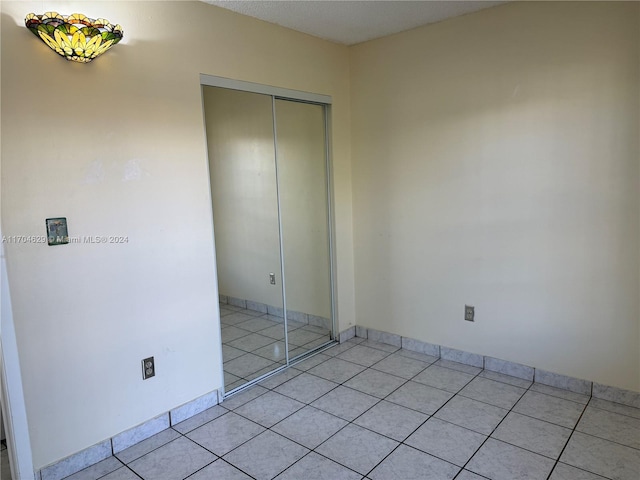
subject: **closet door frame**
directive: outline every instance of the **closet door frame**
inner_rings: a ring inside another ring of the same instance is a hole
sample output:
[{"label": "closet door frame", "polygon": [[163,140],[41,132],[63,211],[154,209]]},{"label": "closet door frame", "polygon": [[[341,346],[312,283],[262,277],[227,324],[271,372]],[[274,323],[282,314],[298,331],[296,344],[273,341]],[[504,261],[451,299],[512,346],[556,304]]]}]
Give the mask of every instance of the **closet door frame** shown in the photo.
[{"label": "closet door frame", "polygon": [[[272,96],[272,115],[274,115],[274,130],[275,126],[275,111],[274,104],[277,99],[321,105],[324,111],[325,145],[325,164],[327,181],[325,187],[327,191],[327,218],[329,257],[330,263],[329,267],[331,299],[330,309],[331,313],[332,340],[336,341],[339,335],[337,328],[336,288],[335,273],[336,269],[335,248],[333,193],[330,128],[331,124],[331,114],[332,96],[289,89],[204,74],[200,74],[201,93],[203,105],[203,123],[206,138],[206,122],[204,116],[204,92],[203,87],[217,87],[267,95]],[[287,307],[286,300],[286,280],[284,276],[284,258],[282,232],[282,225],[280,211],[280,202],[278,198],[278,211],[280,235],[280,247],[285,325],[286,364],[233,390],[233,394],[237,393],[265,378],[277,373],[294,364],[320,352],[329,346],[321,347],[295,359],[294,363],[290,362],[286,316]],[[220,354],[221,371],[223,369],[222,348]],[[227,396],[223,385],[221,389],[223,396]],[[276,147],[276,178],[277,176],[277,145]],[[276,144],[276,136],[274,131],[274,144]],[[279,185],[277,185],[278,197],[279,195]],[[207,170],[210,163],[207,159]],[[213,229],[213,216],[211,215]]]}]

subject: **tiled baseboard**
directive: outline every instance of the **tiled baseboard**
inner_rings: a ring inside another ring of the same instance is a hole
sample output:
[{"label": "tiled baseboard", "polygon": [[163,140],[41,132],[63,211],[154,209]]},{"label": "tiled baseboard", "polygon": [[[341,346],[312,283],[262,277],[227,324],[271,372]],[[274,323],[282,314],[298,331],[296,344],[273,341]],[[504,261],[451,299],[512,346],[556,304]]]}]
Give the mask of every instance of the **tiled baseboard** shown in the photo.
[{"label": "tiled baseboard", "polygon": [[[566,376],[513,362],[454,349],[360,326],[353,326],[339,333],[338,339],[341,344],[355,336],[440,358],[478,367],[545,385],[625,405],[640,408],[640,393],[604,385],[586,380]],[[60,480],[103,460],[169,427],[177,424],[217,404],[222,400],[218,390],[209,393],[124,432],[46,467],[36,473],[36,480]]]},{"label": "tiled baseboard", "polygon": [[592,397],[598,398],[625,405],[631,406],[636,408],[640,408],[640,393],[604,385],[594,382],[592,389]]},{"label": "tiled baseboard", "polygon": [[108,439],[61,460],[40,470],[36,475],[36,479],[41,480],[60,480],[87,467],[99,462],[109,457],[113,454],[112,448],[111,439]]},{"label": "tiled baseboard", "polygon": [[351,327],[339,333],[338,338],[339,343],[343,343],[348,340],[357,336],[356,327]]},{"label": "tiled baseboard", "polygon": [[147,421],[142,424],[120,433],[110,438],[43,468],[36,473],[35,478],[39,480],[59,480],[78,472],[154,435],[203,411],[218,404],[221,399],[218,391],[213,391],[161,415]]},{"label": "tiled baseboard", "polygon": [[354,337],[347,332],[353,331],[356,337],[366,338],[377,342],[400,346],[404,349],[422,353],[448,360],[470,365],[492,371],[535,382],[541,384],[630,406],[640,408],[640,393],[604,385],[587,380],[575,378],[512,362],[491,357],[463,351],[385,332],[360,326],[356,326],[340,333],[340,342],[343,343],[343,333],[346,339]]}]

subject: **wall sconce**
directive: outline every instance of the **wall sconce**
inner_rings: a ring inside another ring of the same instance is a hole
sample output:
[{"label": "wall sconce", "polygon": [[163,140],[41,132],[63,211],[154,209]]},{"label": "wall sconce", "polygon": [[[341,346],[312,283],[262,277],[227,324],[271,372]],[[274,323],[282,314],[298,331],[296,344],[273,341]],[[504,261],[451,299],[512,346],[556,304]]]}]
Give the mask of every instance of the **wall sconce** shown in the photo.
[{"label": "wall sconce", "polygon": [[61,15],[56,12],[48,12],[42,15],[28,14],[25,19],[26,27],[37,36],[53,50],[68,60],[84,63],[89,62],[109,49],[123,38],[123,28],[119,25],[113,26],[109,21],[103,18],[95,20],[78,13],[70,15]]}]

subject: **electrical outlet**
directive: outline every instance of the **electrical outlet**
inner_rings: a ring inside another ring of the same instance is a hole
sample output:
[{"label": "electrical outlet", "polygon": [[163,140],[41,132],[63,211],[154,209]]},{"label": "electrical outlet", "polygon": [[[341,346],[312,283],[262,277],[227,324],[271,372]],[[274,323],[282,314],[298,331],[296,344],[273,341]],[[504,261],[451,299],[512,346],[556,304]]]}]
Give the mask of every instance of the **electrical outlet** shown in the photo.
[{"label": "electrical outlet", "polygon": [[269,273],[269,278],[271,286],[276,284],[275,273]]},{"label": "electrical outlet", "polygon": [[145,380],[155,376],[155,366],[154,357],[148,357],[150,358],[143,359],[142,362],[142,366],[143,380]]},{"label": "electrical outlet", "polygon": [[465,305],[465,315],[464,319],[467,321],[474,322],[474,318],[475,308],[474,306]]}]

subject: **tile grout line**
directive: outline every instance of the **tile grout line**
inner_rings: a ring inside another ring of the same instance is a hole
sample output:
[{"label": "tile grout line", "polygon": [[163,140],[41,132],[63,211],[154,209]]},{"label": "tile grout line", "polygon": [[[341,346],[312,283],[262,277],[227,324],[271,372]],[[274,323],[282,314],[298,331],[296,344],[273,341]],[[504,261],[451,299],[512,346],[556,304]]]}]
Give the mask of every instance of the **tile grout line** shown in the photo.
[{"label": "tile grout line", "polygon": [[[297,463],[309,454],[309,453],[314,452],[320,454],[318,455],[322,455],[317,452],[315,452],[315,449],[311,449],[301,444],[295,440],[292,439],[272,430],[272,426],[273,427],[284,421],[297,413],[303,409],[308,406],[310,407],[312,406],[311,405],[303,402],[299,402],[304,404],[304,406],[296,410],[279,421],[274,424],[270,427],[266,427],[263,425],[239,413],[236,413],[236,415],[240,416],[244,419],[251,422],[256,424],[265,429],[263,431],[256,435],[239,445],[235,447],[228,452],[224,454],[225,456],[244,445],[250,441],[268,431],[280,436],[281,436],[287,440],[300,446],[310,451],[307,452],[307,453],[286,468],[275,476],[282,474],[281,473],[283,472]],[[237,468],[245,473],[247,473],[240,469],[235,465],[230,463],[231,462],[226,462],[228,463],[234,467]],[[339,429],[336,433],[340,431],[348,425],[350,423],[347,423],[347,425],[345,425]],[[261,397],[263,395],[260,395],[260,396],[247,402],[248,403]],[[280,392],[274,392],[274,389],[268,389],[269,392],[279,393]],[[243,406],[247,404],[245,402],[245,404],[244,404],[236,408],[240,408]],[[219,457],[219,458],[224,460],[223,456]],[[286,397],[294,400],[296,400],[291,397]],[[290,380],[288,380],[282,383],[283,384]],[[330,413],[322,411],[325,413],[329,414]],[[332,460],[336,463],[339,463],[334,460]],[[252,477],[249,475],[251,478],[255,478],[253,477]],[[268,392],[265,392],[265,394],[268,393]],[[331,391],[335,389],[335,388],[331,390]],[[273,388],[277,388],[277,385],[276,387]],[[324,457],[327,458],[329,457]]]},{"label": "tile grout line", "polygon": [[[550,421],[537,418],[527,414],[514,411],[514,409],[519,402],[529,390],[530,391],[544,395],[579,404],[580,405],[584,405],[583,411],[573,427],[574,431],[583,415],[583,414],[586,409],[587,404],[583,404],[575,401],[564,398],[557,397],[533,390],[530,388],[536,383],[531,381],[531,384],[509,410],[505,416],[500,421],[493,430],[482,443],[474,453],[469,459],[465,465],[466,466],[485,443],[491,438],[495,440],[520,449],[549,459],[555,461],[554,466],[549,474],[553,473],[555,466],[559,461],[559,459],[567,445],[571,436],[566,440],[565,445],[562,450],[559,454],[557,459],[529,449],[497,438],[493,437],[492,436],[498,428],[507,417],[511,413],[515,413],[542,422],[559,427],[569,429],[569,428]],[[497,406],[473,398],[462,395],[462,397],[482,403],[486,405]],[[480,433],[473,430],[469,429],[465,427],[461,427],[476,433]],[[445,420],[441,420],[448,423],[453,423]],[[460,425],[452,424],[460,427]],[[523,386],[518,388],[524,388]],[[501,407],[497,407],[500,408],[505,408]]]},{"label": "tile grout line", "polygon": [[[388,397],[408,383],[410,381],[415,381],[414,378],[421,374],[436,363],[442,357],[437,357],[438,359],[428,365],[419,372],[414,375],[409,379],[405,379],[406,381],[401,385],[395,389],[390,393],[384,397],[378,402],[353,420],[352,423],[356,420],[361,417],[373,408],[383,401],[385,401]],[[422,426],[442,408],[458,394],[456,393],[448,392],[439,388],[424,384],[420,382],[416,382],[416,383],[440,390],[447,393],[452,393],[452,396],[440,407],[430,415],[428,415],[428,418],[412,431],[405,439],[405,440],[415,433],[418,429]],[[401,445],[404,444],[404,440],[399,442],[399,445],[382,460],[374,467],[374,469]],[[427,415],[423,412],[418,411],[393,402],[386,400],[395,405],[400,406],[409,410]],[[366,427],[361,427],[390,439],[396,441],[398,441],[392,438],[378,432],[371,430]],[[375,362],[377,363],[368,368],[375,370],[374,366],[380,362]],[[481,373],[479,372],[472,377],[475,378]],[[368,472],[365,476],[372,472],[373,468],[372,470]],[[473,380],[472,378],[467,384]],[[387,373],[386,371],[381,373]],[[405,378],[403,377],[397,377],[400,378]],[[345,388],[350,388],[349,386]],[[385,359],[379,360],[381,361]],[[402,348],[398,349],[401,350]],[[384,357],[387,358],[389,357]]]},{"label": "tile grout line", "polygon": [[[425,454],[433,456],[434,458],[438,458],[437,456],[429,454],[404,443],[404,439],[387,455],[376,464],[365,476],[366,477],[370,474],[390,456],[402,445],[415,449]],[[420,428],[429,421],[430,418],[434,417],[436,413],[446,406],[458,393],[454,393],[452,396],[437,409],[423,422],[410,433],[405,439],[406,440],[412,435]],[[430,367],[436,363],[434,362],[412,378],[427,370]],[[465,386],[476,378],[481,372],[477,372],[474,376]],[[446,460],[440,458],[440,459],[458,468],[458,466]],[[457,477],[462,469],[456,474]],[[392,393],[387,395],[386,399]],[[431,388],[436,388],[435,386]],[[451,393],[450,391],[446,393]],[[407,381],[405,384],[409,382]]]},{"label": "tile grout line", "polygon": [[[211,453],[217,458],[212,462],[211,462],[190,474],[181,480],[186,480],[194,475],[210,466],[214,463],[218,461],[222,461],[241,472],[253,480],[257,480],[253,476],[241,469],[239,467],[228,462],[221,457],[212,452]],[[197,445],[207,450],[206,448],[194,441]],[[194,440],[188,439],[192,441]]]},{"label": "tile grout line", "polygon": [[[559,463],[562,456],[573,436],[575,432],[578,425],[587,409],[588,406],[591,400],[591,396],[588,402],[584,406],[584,407],[569,436],[555,462],[552,469],[546,479],[549,480],[554,471]],[[592,473],[594,472],[589,472]]]},{"label": "tile grout line", "polygon": [[[129,464],[130,464],[152,453],[174,441],[180,437],[175,438],[170,440],[135,458],[134,458],[128,462],[125,462],[118,457],[117,458],[117,454],[114,454],[114,457],[130,469]],[[168,429],[162,430],[165,431],[171,429],[181,436],[185,436],[170,426]],[[134,446],[136,445],[132,445],[132,447]],[[143,442],[138,442],[141,443]]]},{"label": "tile grout line", "polygon": [[[294,466],[312,453],[314,453],[319,456],[330,461],[359,475],[363,475],[359,472],[358,472],[352,468],[347,466],[340,463],[335,460],[328,457],[319,452],[315,451],[315,449],[309,449],[309,451],[302,457],[286,468],[272,479],[271,480],[275,479],[275,478]],[[343,429],[348,425],[343,426],[336,434]],[[294,441],[286,437],[284,437],[289,440]],[[278,432],[273,432],[276,433]],[[309,447],[304,447],[307,448]]]},{"label": "tile grout line", "polygon": [[[167,430],[171,430],[178,434],[179,436],[168,441],[158,446],[139,456],[132,459],[128,462],[125,462],[122,460],[116,454],[112,455],[125,466],[134,472],[138,476],[141,478],[129,465],[134,462],[150,454],[171,443],[177,440],[181,437],[183,437],[192,442],[203,448],[204,448],[215,456],[221,458],[217,455],[191,439],[181,432],[173,428],[172,424],[171,426],[163,430],[159,433],[163,432]],[[216,419],[211,420],[187,432],[188,433]],[[226,410],[228,411],[215,418],[219,418],[230,412],[230,410]],[[136,445],[132,445],[130,448]],[[142,443],[144,440],[143,441],[138,443]],[[212,408],[214,407],[209,407]]]},{"label": "tile grout line", "polygon": [[[344,386],[345,388],[349,388],[360,393],[364,393],[346,386],[343,384],[345,383],[366,370],[372,367],[368,367],[353,363],[353,362],[348,362],[359,366],[364,367],[364,370],[350,377],[344,381],[340,383],[336,382],[336,386],[324,394],[308,403],[302,402],[305,406],[293,412],[276,423],[270,427],[264,427],[267,429],[264,431],[270,431],[275,434],[279,435],[288,440],[301,446],[309,451],[305,455],[289,466],[283,470],[283,472],[290,468],[297,463],[307,456],[309,453],[313,452],[331,461],[360,475],[362,475],[358,472],[349,467],[338,462],[334,459],[329,458],[316,451],[319,446],[323,444],[331,438],[336,435],[345,428],[350,425],[358,418],[372,408],[373,408],[384,400],[384,398],[372,397],[377,399],[378,401],[370,407],[364,412],[352,420],[350,421],[333,414],[317,408],[312,406],[311,403],[312,403],[333,391],[339,387]],[[312,408],[316,408],[318,410],[347,422],[347,423],[333,434],[326,439],[313,449],[309,449],[309,448],[290,438],[280,434],[272,430],[273,427],[284,421],[297,413],[307,406],[308,406]],[[284,396],[293,400],[300,401],[285,394],[280,393],[275,391],[275,389],[293,380],[299,376],[305,373],[309,373],[309,374],[315,377],[327,381],[331,381],[318,376],[308,372],[310,370],[319,365],[325,362],[330,360],[332,358],[337,358],[339,354],[345,353],[341,351],[338,355],[332,356],[321,363],[310,368],[305,371],[301,371],[301,374],[291,379],[289,379],[274,387],[269,390]],[[376,362],[374,364],[387,358],[395,352],[384,352],[388,354],[383,358]],[[406,384],[410,380],[406,380],[399,386],[393,390],[394,391]],[[253,422],[250,418],[245,417],[238,413],[239,415],[248,420]],[[345,352],[353,348],[351,347],[347,349],[346,348]],[[261,395],[258,397],[256,397],[257,400]],[[257,424],[263,427],[263,425]],[[385,436],[385,438],[390,438],[388,437]],[[364,428],[363,426],[359,428]],[[342,360],[344,361],[348,361],[346,360]],[[425,369],[429,367],[427,366]],[[265,432],[261,432],[261,434],[263,433]],[[235,448],[239,448],[239,446]],[[232,451],[236,449],[234,448]],[[278,473],[281,474],[282,472]],[[375,433],[380,434],[376,432]],[[239,408],[241,407],[236,407]]]},{"label": "tile grout line", "polygon": [[[509,411],[503,418],[496,426],[493,430],[487,437],[470,458],[465,465],[466,466],[472,459],[475,455],[486,442],[490,438],[512,446],[526,451],[549,459],[555,462],[546,480],[548,480],[555,468],[564,450],[568,444],[570,439],[585,411],[588,404],[590,400],[586,404],[582,404],[565,398],[557,397],[533,390],[530,388],[536,383],[532,381],[532,383],[521,396],[519,400],[513,405]],[[572,427],[572,432],[565,442],[565,444],[555,460],[554,458],[528,449],[496,438],[492,436],[498,428],[503,422],[511,412],[553,425],[569,429],[569,428],[562,425],[545,420],[539,419],[523,413],[517,412],[513,410],[519,402],[524,396],[528,391],[532,391],[536,393],[567,401],[581,405],[583,405],[583,410],[580,416],[576,421],[573,428]]]},{"label": "tile grout line", "polygon": [[[378,370],[372,369],[373,365],[377,364],[397,352],[397,350],[393,352],[387,352],[383,350],[378,350],[389,354],[372,365],[367,367],[344,359],[338,359],[364,368],[365,369],[361,371],[340,383],[334,382],[338,385],[328,392],[313,400],[312,402],[304,405],[318,410],[347,422],[346,424],[319,444],[298,460],[284,470],[280,474],[287,470],[307,456],[312,452],[325,458],[343,467],[360,475],[363,475],[361,473],[348,466],[344,465],[336,460],[328,457],[315,450],[332,438],[350,425],[354,425],[358,427],[363,428],[376,434],[397,442],[398,441],[389,437],[356,424],[353,422],[382,402],[387,397],[410,381],[411,380],[393,375],[397,378],[401,378],[405,381],[386,396],[382,398],[376,397],[344,385],[347,382],[353,378],[370,369],[378,372]],[[365,394],[377,399],[378,401],[362,413],[351,420],[347,420],[334,414],[312,406],[311,403],[312,403],[340,387],[341,386],[356,391],[356,392]],[[319,364],[301,373],[307,373],[320,379],[330,381],[329,380],[309,372],[312,369],[328,361],[332,358],[336,358],[344,352],[342,352],[337,355],[332,357]],[[291,441],[308,449],[309,448],[288,437],[284,437]],[[301,410],[301,408],[289,416],[277,423],[272,426],[275,426]],[[294,379],[290,379],[273,388],[275,389]],[[413,376],[414,377],[430,366],[429,365]],[[399,442],[399,445],[394,448],[391,453],[403,443]],[[353,346],[360,345],[361,342]],[[350,348],[345,350],[345,352],[351,349]],[[385,457],[380,461],[384,461]],[[362,478],[367,476],[369,472]],[[277,434],[279,432],[272,432]],[[380,373],[386,373],[385,371]],[[270,426],[269,430],[271,430]]]},{"label": "tile grout line", "polygon": [[[129,468],[128,465],[123,462],[112,453],[112,457],[116,459],[120,464],[117,468],[98,477],[94,477],[94,480],[100,480],[122,468],[126,468],[131,471],[136,477],[141,478],[138,474]],[[64,480],[69,478],[97,465],[98,463],[91,465],[60,480]],[[108,457],[103,460],[104,461],[111,457]]]},{"label": "tile grout line", "polygon": [[[486,437],[483,441],[469,458],[463,466],[461,471],[466,469],[467,466],[479,451],[486,443],[490,439],[493,434],[504,421],[507,417],[513,410],[513,409],[530,389],[531,384],[520,397],[513,405],[509,410],[493,429]],[[470,470],[472,473],[476,473]],[[516,446],[514,447],[521,448]]]},{"label": "tile grout line", "polygon": [[130,467],[126,464],[123,464],[125,468],[126,468],[130,471],[137,477],[143,480],[144,480],[142,476],[141,476]]},{"label": "tile grout line", "polygon": [[[199,443],[186,435],[192,432],[199,428],[220,418],[230,413],[236,413],[231,410],[226,410],[228,411],[219,416],[185,433],[180,432],[174,429],[181,437],[186,438],[186,440],[190,441],[209,452],[216,457],[213,461],[205,465],[199,469],[193,472],[182,480],[185,480],[200,471],[206,468],[214,463],[219,460],[224,460],[228,464],[237,469],[251,478],[255,480],[255,477],[251,476],[246,472],[235,465],[232,464],[223,459],[223,456],[226,455],[237,448],[247,443],[254,438],[263,433],[267,430],[265,430],[247,440],[223,455],[219,455]],[[264,394],[257,396],[254,400],[265,394]],[[176,440],[176,439],[172,440],[163,446]],[[238,414],[235,414],[244,418],[246,418]],[[253,422],[260,426],[264,428],[263,426]]]}]

